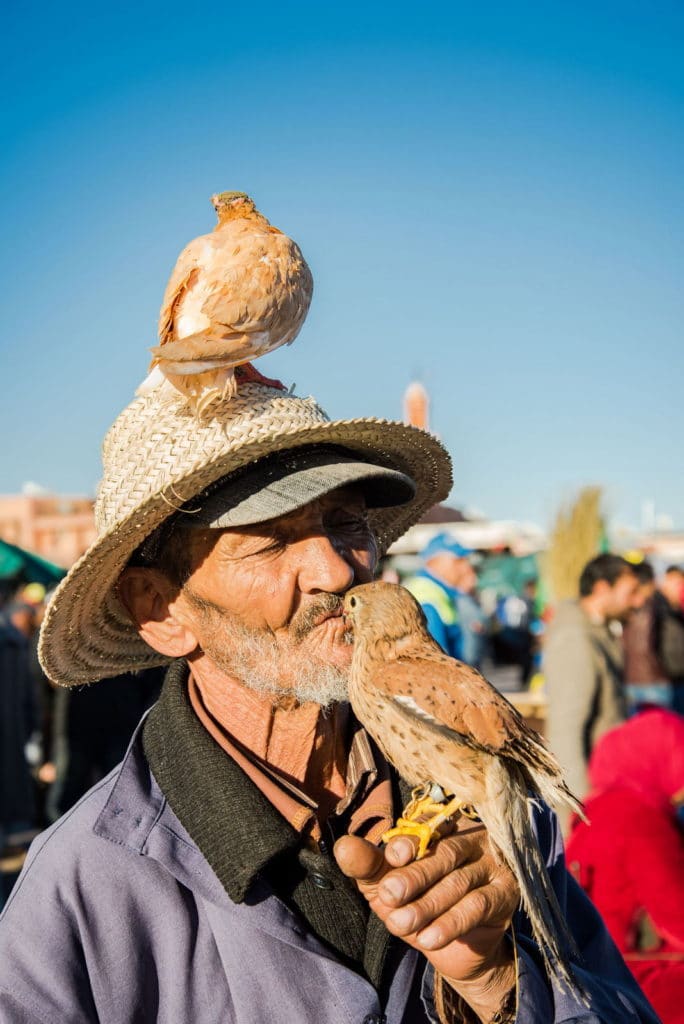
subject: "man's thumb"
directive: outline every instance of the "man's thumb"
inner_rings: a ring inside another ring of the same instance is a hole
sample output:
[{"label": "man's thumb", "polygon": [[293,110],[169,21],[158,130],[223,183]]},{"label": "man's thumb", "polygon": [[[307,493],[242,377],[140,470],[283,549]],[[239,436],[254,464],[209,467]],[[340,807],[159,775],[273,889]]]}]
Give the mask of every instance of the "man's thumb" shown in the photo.
[{"label": "man's thumb", "polygon": [[370,884],[379,882],[389,868],[382,849],[375,846],[363,839],[353,836],[344,836],[336,842],[333,853],[342,872],[347,876],[354,879],[358,882]]}]

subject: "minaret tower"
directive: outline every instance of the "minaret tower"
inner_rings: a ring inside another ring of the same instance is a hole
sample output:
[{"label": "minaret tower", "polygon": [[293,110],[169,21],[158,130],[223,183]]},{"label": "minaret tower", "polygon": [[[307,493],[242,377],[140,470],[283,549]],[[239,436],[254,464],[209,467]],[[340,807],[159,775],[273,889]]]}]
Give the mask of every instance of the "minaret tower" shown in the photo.
[{"label": "minaret tower", "polygon": [[415,381],[408,386],[404,395],[404,422],[429,431],[429,406],[430,402],[428,393],[422,383]]}]

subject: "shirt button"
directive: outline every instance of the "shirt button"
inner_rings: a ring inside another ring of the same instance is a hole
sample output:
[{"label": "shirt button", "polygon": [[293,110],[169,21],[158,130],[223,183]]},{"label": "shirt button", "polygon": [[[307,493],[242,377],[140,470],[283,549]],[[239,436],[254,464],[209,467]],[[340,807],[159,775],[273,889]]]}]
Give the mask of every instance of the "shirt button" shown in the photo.
[{"label": "shirt button", "polygon": [[317,872],[311,872],[310,877],[312,882],[317,888],[325,890],[332,890],[334,887],[332,882],[322,874]]}]

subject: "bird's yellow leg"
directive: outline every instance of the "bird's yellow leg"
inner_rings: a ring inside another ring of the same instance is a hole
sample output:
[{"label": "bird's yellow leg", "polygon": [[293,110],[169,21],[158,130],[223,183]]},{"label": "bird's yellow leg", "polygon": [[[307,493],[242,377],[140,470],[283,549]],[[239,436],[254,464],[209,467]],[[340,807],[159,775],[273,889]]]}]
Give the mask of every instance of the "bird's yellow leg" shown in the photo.
[{"label": "bird's yellow leg", "polygon": [[[472,818],[477,816],[472,807],[455,797],[445,803],[439,803],[432,800],[429,795],[423,796],[417,796],[414,790],[413,798],[404,811],[404,815],[397,820],[396,826],[383,834],[382,840],[385,844],[392,838],[399,835],[415,835],[419,840],[419,846],[416,855],[416,859],[421,859],[426,853],[429,845],[440,826],[458,812]],[[427,814],[431,816],[426,820],[420,821],[415,819]]]}]

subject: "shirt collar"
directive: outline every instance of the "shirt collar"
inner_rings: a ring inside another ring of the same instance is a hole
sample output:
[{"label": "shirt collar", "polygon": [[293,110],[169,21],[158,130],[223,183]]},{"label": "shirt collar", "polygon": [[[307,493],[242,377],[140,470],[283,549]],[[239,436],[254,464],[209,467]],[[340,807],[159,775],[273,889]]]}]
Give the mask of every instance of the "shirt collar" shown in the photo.
[{"label": "shirt collar", "polygon": [[[302,835],[277,809],[255,782],[213,738],[194,712],[187,690],[188,668],[183,661],[170,666],[160,698],[145,720],[143,735],[144,751],[153,774],[170,807],[215,872],[233,902],[243,902],[254,880],[272,859],[302,844]],[[388,767],[366,734],[358,726],[349,756],[347,802],[345,808],[336,808],[350,815],[345,827],[375,841],[388,826],[392,813],[391,786]],[[384,789],[372,784],[370,765],[385,772]]]},{"label": "shirt collar", "polygon": [[146,719],[143,735],[144,750],[151,769],[171,808],[207,860],[233,902],[242,902],[255,878],[268,862],[300,842],[299,835],[273,808],[268,800],[238,766],[215,742],[196,716],[189,702],[186,685],[188,670],[184,661],[170,666],[160,698]]}]

